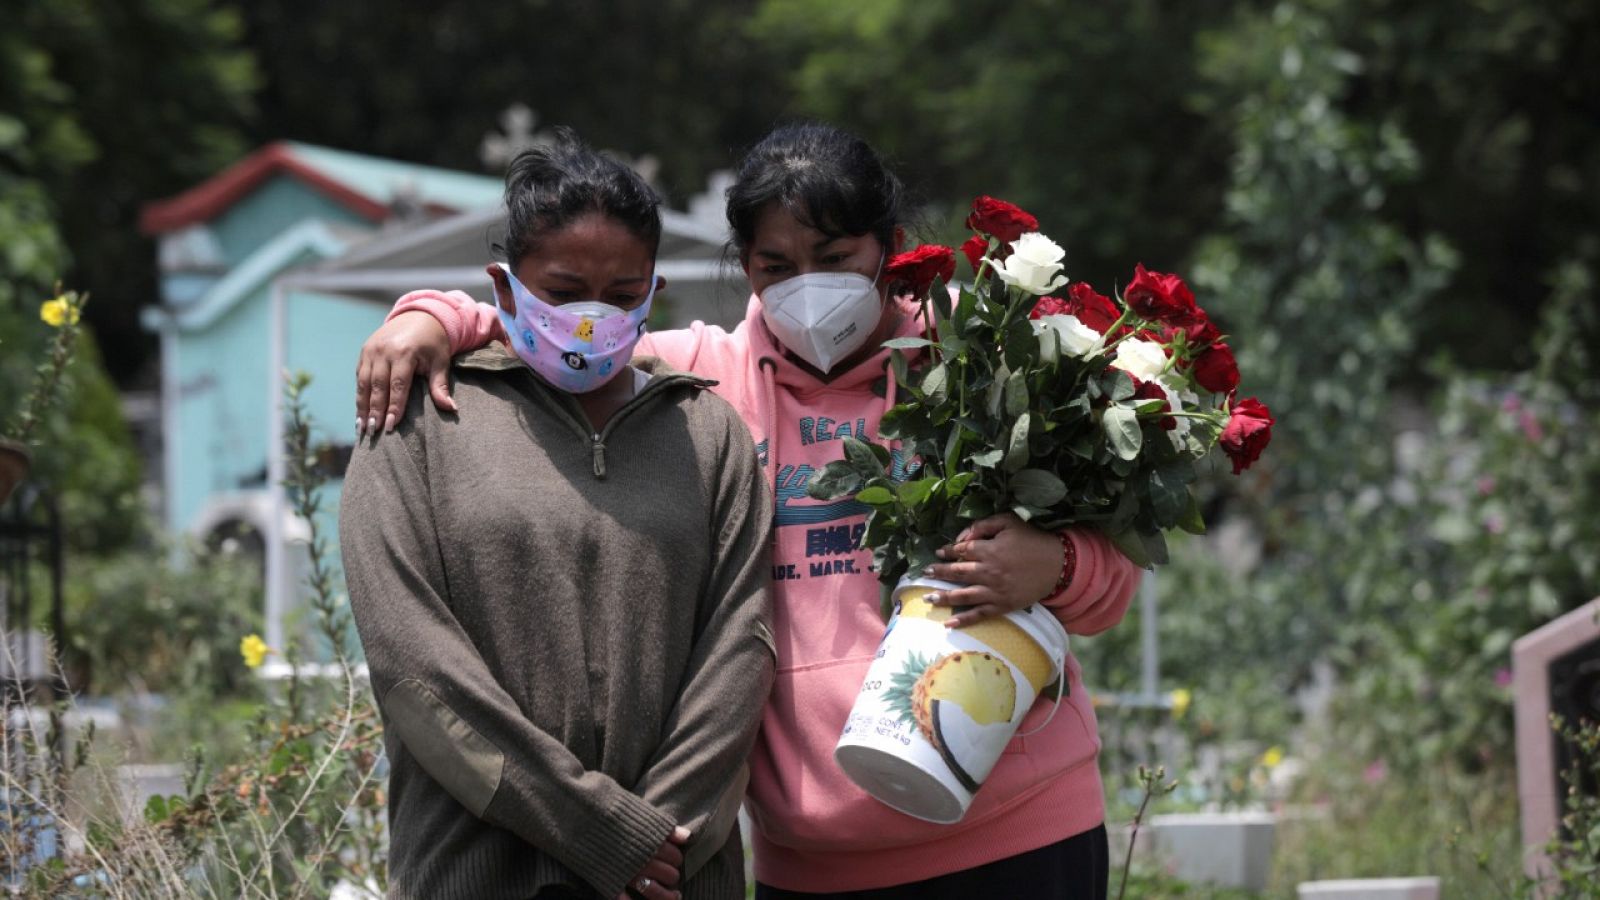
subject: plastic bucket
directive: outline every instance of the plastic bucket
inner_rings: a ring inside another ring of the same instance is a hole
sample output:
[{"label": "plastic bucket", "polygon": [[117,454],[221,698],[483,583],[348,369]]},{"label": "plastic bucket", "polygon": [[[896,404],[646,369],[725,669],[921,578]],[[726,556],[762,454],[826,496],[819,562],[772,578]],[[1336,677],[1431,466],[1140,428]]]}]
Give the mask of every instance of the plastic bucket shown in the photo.
[{"label": "plastic bucket", "polygon": [[1062,676],[1069,643],[1066,631],[1050,611],[1035,606],[955,630],[944,625],[956,610],[927,604],[926,594],[957,588],[957,584],[926,578],[902,579],[894,591],[895,609],[835,749],[835,761],[856,784],[891,808],[936,824],[960,821],[1038,695]]}]

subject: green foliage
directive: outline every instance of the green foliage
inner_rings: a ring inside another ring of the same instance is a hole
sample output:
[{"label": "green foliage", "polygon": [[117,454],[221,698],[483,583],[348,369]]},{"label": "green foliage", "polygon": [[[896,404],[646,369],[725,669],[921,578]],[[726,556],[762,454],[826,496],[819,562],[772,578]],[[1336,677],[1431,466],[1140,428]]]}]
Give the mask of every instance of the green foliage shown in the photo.
[{"label": "green foliage", "polygon": [[1544,894],[1529,890],[1529,895],[1542,896],[1558,886],[1560,897],[1589,900],[1600,898],[1600,797],[1594,794],[1595,787],[1600,784],[1600,723],[1586,720],[1573,724],[1554,716],[1552,725],[1571,753],[1572,762],[1562,774],[1564,800],[1559,832],[1545,846],[1547,862],[1543,868],[1549,875],[1543,880]]},{"label": "green foliage", "polygon": [[[1305,880],[1432,875],[1440,877],[1443,895],[1464,900],[1498,900],[1521,895],[1522,855],[1514,782],[1509,772],[1466,773],[1447,765],[1408,777],[1359,764],[1336,753],[1323,756],[1305,775],[1294,796],[1293,813],[1279,821],[1270,896],[1292,896],[1296,884]],[[1341,739],[1336,731],[1325,738],[1334,746]]]},{"label": "green foliage", "polygon": [[[1547,307],[1534,370],[1507,378],[1453,376],[1437,413],[1437,430],[1399,471],[1382,509],[1376,510],[1378,547],[1356,555],[1349,589],[1354,623],[1343,632],[1338,660],[1351,675],[1346,718],[1357,746],[1400,765],[1423,766],[1448,754],[1461,766],[1511,766],[1510,644],[1515,638],[1594,597],[1600,578],[1600,524],[1590,512],[1600,500],[1600,451],[1591,436],[1600,432],[1600,386],[1584,374],[1600,337],[1592,268],[1575,262],[1557,274],[1557,294]],[[1382,631],[1353,625],[1376,620],[1393,624]]]},{"label": "green foliage", "polygon": [[55,91],[54,121],[29,133],[35,164],[25,169],[49,195],[60,243],[71,248],[71,267],[62,253],[48,275],[63,278],[97,297],[89,312],[109,368],[122,384],[133,379],[154,349],[154,337],[139,324],[139,311],[158,296],[154,245],[138,230],[137,219],[143,204],[187,188],[237,159],[248,148],[243,132],[259,82],[252,53],[243,47],[242,17],[233,4],[219,0],[19,0],[7,12],[6,33],[41,60]]},{"label": "green foliage", "polygon": [[167,693],[176,696],[200,695],[217,699],[254,693],[257,685],[241,661],[238,649],[240,636],[259,631],[262,605],[261,574],[258,562],[238,555],[186,547],[177,552],[140,548],[101,558],[89,558],[74,567],[66,592],[69,663],[79,673],[73,682],[78,689],[106,693],[130,689]]},{"label": "green foliage", "polygon": [[31,33],[15,27],[8,12],[8,26],[0,34],[0,310],[17,310],[29,294],[43,294],[63,267],[67,255],[55,222],[57,207],[51,200],[45,179],[69,172],[92,154],[92,148],[72,109],[71,93],[53,71],[52,57],[33,42]]},{"label": "green foliage", "polygon": [[[296,375],[287,389],[288,481],[297,514],[309,522],[313,564],[309,586],[322,640],[337,653],[331,670],[303,671],[296,647],[282,648],[291,674],[268,701],[248,704],[252,714],[241,727],[238,704],[206,718],[211,725],[231,724],[245,739],[242,762],[218,757],[216,746],[194,748],[183,794],[154,797],[146,805],[142,824],[99,819],[80,831],[83,846],[31,871],[21,896],[137,897],[325,896],[342,880],[382,892],[386,875],[383,823],[386,799],[381,782],[383,747],[379,718],[366,684],[358,680],[342,650],[349,616],[324,565],[325,553],[315,514],[324,478],[319,472],[302,398],[309,379]],[[214,615],[203,630],[222,644],[183,648],[172,654],[185,660],[170,671],[220,662],[209,658],[228,647],[237,671],[241,637],[250,630],[244,622],[216,623]],[[181,578],[200,581],[176,587],[186,603],[206,602],[202,586],[247,600],[252,594],[215,577],[221,569],[196,567],[184,571]],[[60,797],[46,797],[36,808],[51,820],[63,822],[81,799],[67,794],[64,781]],[[172,610],[138,603],[160,622],[136,632],[141,639],[171,627]],[[0,770],[0,789],[26,785],[25,768],[13,768],[10,758]],[[203,694],[192,687],[181,694],[189,701]],[[0,828],[0,848],[9,849],[6,830]]]},{"label": "green foliage", "polygon": [[14,398],[13,407],[0,409],[12,433],[27,432],[41,449],[35,453],[30,478],[60,499],[69,549],[76,554],[115,554],[146,535],[146,523],[139,494],[142,472],[139,456],[122,414],[119,396],[101,364],[97,345],[90,333],[68,323],[58,330],[41,322],[38,304],[51,294],[30,294],[17,311],[0,306],[0,346],[12,350],[0,355],[0,391]]}]

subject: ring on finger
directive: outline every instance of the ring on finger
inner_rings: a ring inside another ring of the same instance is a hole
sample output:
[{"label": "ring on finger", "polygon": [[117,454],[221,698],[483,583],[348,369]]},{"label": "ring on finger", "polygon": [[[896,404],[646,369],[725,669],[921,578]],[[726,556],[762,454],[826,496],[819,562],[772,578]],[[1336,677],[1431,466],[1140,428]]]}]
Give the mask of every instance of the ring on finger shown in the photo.
[{"label": "ring on finger", "polygon": [[642,892],[647,890],[654,883],[652,879],[648,877],[641,877],[635,884],[636,889]]}]

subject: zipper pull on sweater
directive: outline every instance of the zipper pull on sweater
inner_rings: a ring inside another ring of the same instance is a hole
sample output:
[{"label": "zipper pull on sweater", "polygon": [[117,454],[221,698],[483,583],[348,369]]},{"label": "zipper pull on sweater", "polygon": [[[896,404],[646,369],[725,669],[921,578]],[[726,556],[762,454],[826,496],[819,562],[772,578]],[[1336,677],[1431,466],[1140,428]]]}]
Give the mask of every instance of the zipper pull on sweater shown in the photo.
[{"label": "zipper pull on sweater", "polygon": [[604,480],[606,473],[605,466],[604,445],[599,434],[595,433],[591,436],[592,444],[593,471],[596,478]]}]

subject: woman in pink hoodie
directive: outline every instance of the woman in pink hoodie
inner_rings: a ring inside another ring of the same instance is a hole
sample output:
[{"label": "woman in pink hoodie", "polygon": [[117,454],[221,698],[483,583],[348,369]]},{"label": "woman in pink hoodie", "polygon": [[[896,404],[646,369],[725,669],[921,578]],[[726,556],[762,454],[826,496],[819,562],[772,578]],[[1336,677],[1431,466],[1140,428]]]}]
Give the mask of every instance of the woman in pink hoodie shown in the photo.
[{"label": "woman in pink hoodie", "polygon": [[[733,246],[753,289],[745,320],[731,332],[703,324],[644,336],[637,351],[710,379],[747,422],[776,500],[773,569],[778,674],[752,758],[747,806],[754,822],[757,897],[943,898],[992,897],[1104,898],[1109,874],[1095,715],[1076,660],[1068,657],[1069,694],[1046,725],[1047,702],[1034,707],[959,824],[935,825],[897,812],[864,793],[835,765],[832,751],[884,630],[869,552],[858,547],[867,509],[856,501],[817,502],[805,490],[812,476],[842,454],[842,438],[874,439],[882,414],[897,401],[884,340],[922,333],[916,308],[881,278],[885,262],[903,244],[901,184],[867,143],[830,125],[802,124],[777,128],[745,156],[727,200]],[[973,523],[928,574],[969,585],[940,598],[947,605],[969,607],[951,620],[958,626],[1042,601],[1072,634],[1093,635],[1121,621],[1140,574],[1097,530],[1073,528],[1060,535],[1043,532],[1007,514]],[[494,310],[461,293],[418,291],[401,298],[387,324],[364,345],[358,374],[358,429],[393,428],[414,374],[428,375],[435,404],[451,408],[445,374],[451,354],[503,336]],[[900,474],[912,464],[896,451],[893,464]]]}]

